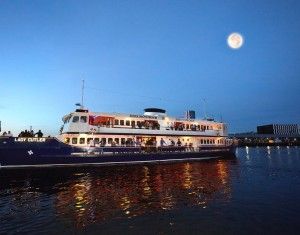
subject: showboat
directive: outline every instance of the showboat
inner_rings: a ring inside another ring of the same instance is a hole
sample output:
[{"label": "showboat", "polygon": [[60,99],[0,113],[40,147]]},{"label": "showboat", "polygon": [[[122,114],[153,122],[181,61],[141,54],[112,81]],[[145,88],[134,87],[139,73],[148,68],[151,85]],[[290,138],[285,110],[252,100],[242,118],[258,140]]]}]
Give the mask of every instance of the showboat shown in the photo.
[{"label": "showboat", "polygon": [[218,158],[229,158],[234,157],[235,147],[231,139],[228,138],[228,132],[226,123],[216,121],[208,118],[202,119],[195,119],[195,111],[186,111],[186,118],[175,118],[167,115],[166,110],[157,108],[146,108],[143,114],[139,115],[135,114],[105,113],[92,112],[82,106],[81,107],[66,115],[62,118],[63,124],[57,137],[22,137],[0,136],[0,168],[44,167],[55,166],[76,166],[99,165],[126,164],[137,164],[137,163],[189,161]]}]

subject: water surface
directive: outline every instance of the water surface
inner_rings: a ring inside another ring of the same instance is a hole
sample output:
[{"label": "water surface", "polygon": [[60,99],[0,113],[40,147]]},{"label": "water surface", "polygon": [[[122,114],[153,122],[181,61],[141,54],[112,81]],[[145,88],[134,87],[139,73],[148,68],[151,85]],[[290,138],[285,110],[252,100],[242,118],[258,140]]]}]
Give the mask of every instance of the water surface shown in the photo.
[{"label": "water surface", "polygon": [[300,208],[300,148],[294,147],[259,147],[247,148],[238,148],[236,159],[159,164],[155,164],[77,168],[56,168],[12,170],[0,170],[0,233],[47,234],[63,233],[70,234],[119,234],[123,233],[142,234],[197,234],[201,233],[210,234],[251,234],[255,233],[296,234],[300,228],[299,218]]}]

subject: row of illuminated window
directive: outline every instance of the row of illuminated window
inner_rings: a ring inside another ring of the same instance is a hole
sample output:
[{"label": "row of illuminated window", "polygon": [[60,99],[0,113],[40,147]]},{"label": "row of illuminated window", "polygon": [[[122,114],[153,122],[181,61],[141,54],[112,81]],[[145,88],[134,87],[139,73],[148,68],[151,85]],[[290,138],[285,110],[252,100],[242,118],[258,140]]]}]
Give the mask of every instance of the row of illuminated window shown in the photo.
[{"label": "row of illuminated window", "polygon": [[140,126],[142,122],[140,121],[135,122],[137,121],[124,120],[120,120],[116,119],[114,121],[114,125],[126,126],[130,126],[134,127],[135,125]]},{"label": "row of illuminated window", "polygon": [[90,144],[92,140],[93,142],[94,140],[94,144],[99,144],[104,146],[107,143],[111,145],[114,144],[118,145],[120,144],[122,145],[134,143],[132,138],[82,138],[84,137],[76,138],[77,137],[70,138],[66,137],[68,138],[65,138],[65,143],[80,144]]},{"label": "row of illuminated window", "polygon": [[[181,124],[181,126],[175,127],[172,125],[169,127],[172,129],[184,129],[189,130],[187,129],[196,130],[203,130],[201,131],[209,130],[213,130],[213,126],[204,125],[188,124]],[[124,126],[129,126],[134,127],[137,125],[138,127],[145,126],[145,122],[141,121],[137,121],[131,120],[133,121],[127,120],[121,120],[115,119],[114,121],[114,125],[119,126],[117,125]]]},{"label": "row of illuminated window", "polygon": [[198,131],[213,130],[213,126],[200,125],[192,124],[183,124],[184,123],[174,126],[172,123],[169,127],[172,131],[173,129],[177,130],[187,130]]},{"label": "row of illuminated window", "polygon": [[[95,144],[99,144],[105,146],[106,144],[113,145],[120,145],[118,144],[125,145],[129,145],[134,143],[134,140],[131,138],[82,138],[84,137],[76,138],[77,137],[70,138],[66,137],[68,138],[65,138],[65,143],[70,144],[68,143],[77,144],[90,144],[93,139],[94,143]],[[200,142],[202,144],[224,144],[224,140],[222,139],[218,139],[216,142],[215,139],[201,139]]]},{"label": "row of illuminated window", "polygon": [[224,144],[224,140],[222,139],[218,139],[216,142],[215,139],[201,139],[200,142],[202,144],[216,144],[214,143],[220,144]]},{"label": "row of illuminated window", "polygon": [[[179,126],[174,128],[174,126],[172,125],[170,126],[172,130],[173,129],[183,129],[200,130],[204,131],[205,130],[213,130],[213,126],[205,125],[186,124],[182,124]],[[135,127],[136,125],[139,127],[143,126],[144,124],[144,122],[139,121],[121,120],[115,119],[114,121],[114,125],[127,126]],[[78,122],[82,123],[86,123],[87,121],[87,116],[73,116],[72,122],[74,123],[78,123]]]}]

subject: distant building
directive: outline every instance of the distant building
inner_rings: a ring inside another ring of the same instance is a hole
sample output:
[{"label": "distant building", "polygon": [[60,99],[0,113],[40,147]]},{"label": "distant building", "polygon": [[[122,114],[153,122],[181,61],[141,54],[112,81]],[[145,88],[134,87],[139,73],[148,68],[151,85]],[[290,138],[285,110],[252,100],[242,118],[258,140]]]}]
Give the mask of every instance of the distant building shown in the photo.
[{"label": "distant building", "polygon": [[300,125],[294,124],[271,124],[267,125],[257,126],[257,133],[260,134],[267,134],[284,135],[299,135],[300,133]]},{"label": "distant building", "polygon": [[190,110],[186,111],[185,115],[186,119],[190,120],[191,119],[195,119],[196,118],[195,111],[193,110]]}]

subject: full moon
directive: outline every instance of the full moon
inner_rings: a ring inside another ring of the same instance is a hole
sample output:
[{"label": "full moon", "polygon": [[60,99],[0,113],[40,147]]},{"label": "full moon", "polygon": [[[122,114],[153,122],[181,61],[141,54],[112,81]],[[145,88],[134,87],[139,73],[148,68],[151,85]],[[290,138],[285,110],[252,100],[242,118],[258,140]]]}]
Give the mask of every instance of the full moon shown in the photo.
[{"label": "full moon", "polygon": [[232,33],[228,36],[227,40],[228,46],[233,49],[237,49],[241,48],[241,47],[243,44],[244,40],[242,35],[238,33]]}]

